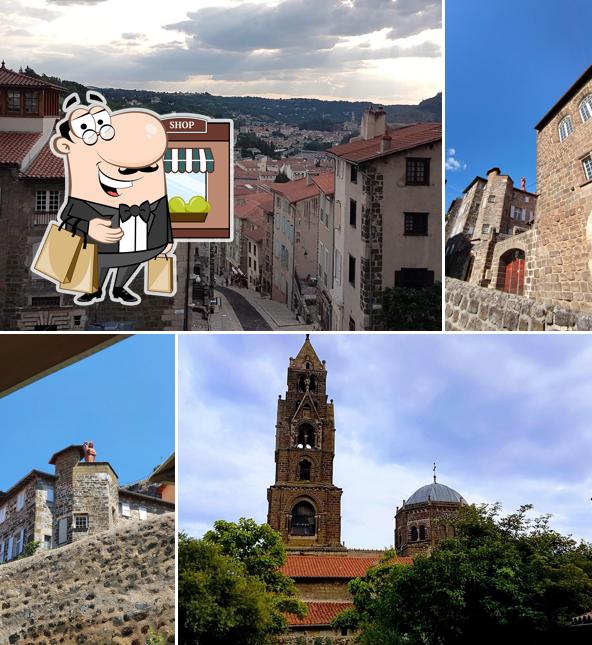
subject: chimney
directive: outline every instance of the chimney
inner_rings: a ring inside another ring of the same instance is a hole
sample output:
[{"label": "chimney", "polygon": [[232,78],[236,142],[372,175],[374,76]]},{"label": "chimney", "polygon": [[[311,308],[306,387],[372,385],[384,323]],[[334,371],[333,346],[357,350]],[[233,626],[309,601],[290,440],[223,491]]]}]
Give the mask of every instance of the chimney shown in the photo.
[{"label": "chimney", "polygon": [[390,149],[391,147],[392,138],[390,135],[386,134],[382,137],[380,145],[380,152],[384,152]]},{"label": "chimney", "polygon": [[526,191],[526,181],[525,177],[521,177],[521,190]]},{"label": "chimney", "polygon": [[366,140],[386,134],[386,114],[382,106],[375,109],[371,107],[365,110],[362,116],[361,129],[361,138]]}]

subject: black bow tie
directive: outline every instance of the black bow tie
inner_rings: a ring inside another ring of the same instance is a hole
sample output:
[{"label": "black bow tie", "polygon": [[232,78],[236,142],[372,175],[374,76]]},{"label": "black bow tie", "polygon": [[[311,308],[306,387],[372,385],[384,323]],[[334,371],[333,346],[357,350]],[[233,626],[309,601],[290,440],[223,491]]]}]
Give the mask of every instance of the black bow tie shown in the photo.
[{"label": "black bow tie", "polygon": [[119,204],[119,217],[121,222],[125,222],[132,217],[140,217],[144,222],[148,221],[151,211],[150,206],[150,202],[147,200],[142,203],[143,204],[130,206],[126,204]]}]

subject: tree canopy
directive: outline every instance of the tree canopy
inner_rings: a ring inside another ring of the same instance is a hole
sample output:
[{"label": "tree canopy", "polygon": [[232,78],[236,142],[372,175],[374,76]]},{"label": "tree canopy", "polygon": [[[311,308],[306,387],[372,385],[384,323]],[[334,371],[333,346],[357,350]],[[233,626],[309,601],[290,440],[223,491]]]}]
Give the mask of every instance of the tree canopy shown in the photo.
[{"label": "tree canopy", "polygon": [[349,584],[356,608],[337,616],[335,626],[361,629],[358,642],[367,645],[472,645],[476,643],[566,643],[565,630],[572,617],[592,609],[592,545],[563,536],[550,528],[548,515],[531,519],[528,505],[505,517],[501,517],[499,504],[462,507],[456,525],[457,535],[444,541],[429,555],[416,557],[412,566],[393,565],[386,560],[369,572],[365,579],[356,579]]},{"label": "tree canopy", "polygon": [[296,599],[294,582],[278,571],[286,558],[281,537],[267,525],[258,525],[254,520],[241,518],[238,523],[219,521],[200,540],[181,534],[179,540],[179,615],[180,633],[184,642],[189,644],[212,645],[231,643],[238,645],[265,645],[277,642],[277,636],[286,630],[287,624],[284,611],[303,616],[306,610],[305,605]]},{"label": "tree canopy", "polygon": [[432,286],[419,289],[398,287],[394,288],[385,288],[383,295],[383,326],[385,330],[408,331],[438,331],[442,329],[442,285],[439,281]]}]

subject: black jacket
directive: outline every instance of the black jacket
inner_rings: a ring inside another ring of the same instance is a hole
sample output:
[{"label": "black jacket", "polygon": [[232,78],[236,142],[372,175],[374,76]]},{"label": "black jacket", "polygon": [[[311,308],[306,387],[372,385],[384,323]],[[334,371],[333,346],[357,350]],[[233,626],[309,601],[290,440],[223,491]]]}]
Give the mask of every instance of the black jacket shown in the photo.
[{"label": "black jacket", "polygon": [[[71,231],[76,231],[83,234],[87,234],[90,220],[100,217],[104,219],[110,219],[112,227],[119,227],[119,209],[98,203],[70,197],[60,214],[60,218],[65,224],[65,228]],[[162,248],[173,242],[173,238],[167,197],[166,195],[150,205],[151,212],[147,224],[147,250]],[[98,253],[119,253],[119,242],[112,244],[99,243]]]}]

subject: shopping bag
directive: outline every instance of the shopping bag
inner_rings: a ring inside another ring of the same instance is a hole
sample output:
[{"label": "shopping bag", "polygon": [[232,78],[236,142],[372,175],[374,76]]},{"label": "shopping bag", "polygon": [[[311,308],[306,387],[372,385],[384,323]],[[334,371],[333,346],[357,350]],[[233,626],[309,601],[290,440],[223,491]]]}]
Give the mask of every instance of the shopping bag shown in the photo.
[{"label": "shopping bag", "polygon": [[99,290],[98,249],[96,244],[85,242],[80,250],[70,277],[64,281],[60,283],[60,287],[68,291],[72,291],[82,293],[93,293]]},{"label": "shopping bag", "polygon": [[62,228],[64,225],[63,221],[59,226],[55,220],[49,223],[49,229],[35,260],[33,267],[35,271],[53,280],[60,282],[69,279],[73,272],[75,263],[83,243],[82,238],[74,232],[72,233]]},{"label": "shopping bag", "polygon": [[172,294],[174,290],[173,277],[173,258],[165,256],[158,256],[148,261],[147,265],[147,280],[146,291],[150,292],[168,294]]}]

